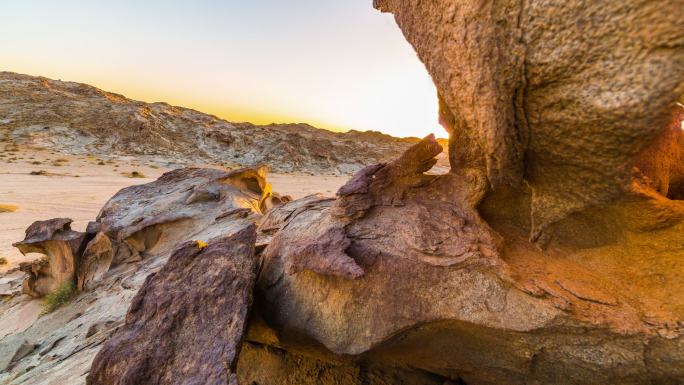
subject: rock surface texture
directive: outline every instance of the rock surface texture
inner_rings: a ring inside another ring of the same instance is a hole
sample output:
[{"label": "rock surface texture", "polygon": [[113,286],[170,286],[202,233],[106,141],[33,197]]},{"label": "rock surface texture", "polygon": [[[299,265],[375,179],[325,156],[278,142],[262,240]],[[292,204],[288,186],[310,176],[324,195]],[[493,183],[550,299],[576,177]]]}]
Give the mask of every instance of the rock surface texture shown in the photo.
[{"label": "rock surface texture", "polygon": [[157,273],[151,274],[133,299],[124,324],[114,334],[95,358],[87,383],[95,385],[176,384],[237,385],[235,368],[251,304],[257,264],[254,257],[255,227],[250,226],[230,236],[212,241],[204,249],[192,241],[182,244],[171,256],[168,263]]},{"label": "rock surface texture", "polygon": [[[137,291],[151,274],[158,272],[176,250],[177,262],[167,265],[168,285],[189,288],[187,292],[177,291],[173,301],[159,310],[159,317],[166,310],[176,309],[176,322],[187,321],[173,340],[158,340],[172,345],[184,337],[195,339],[189,334],[182,333],[191,329],[194,309],[184,308],[182,304],[198,306],[212,297],[218,301],[214,310],[223,312],[214,316],[227,320],[239,306],[243,315],[234,319],[235,338],[242,337],[241,324],[249,308],[256,262],[251,255],[255,242],[248,229],[261,215],[261,209],[281,199],[272,193],[261,169],[245,169],[231,172],[213,169],[184,169],[168,172],[154,182],[121,190],[103,208],[97,220],[90,223],[85,234],[70,231],[68,218],[35,223],[27,231],[27,238],[16,245],[26,251],[37,251],[52,256],[30,266],[41,266],[37,274],[31,273],[26,279],[47,282],[51,285],[30,285],[34,288],[54,287],[53,257],[60,257],[55,267],[67,256],[74,256],[75,264],[68,275],[80,291],[72,302],[42,316],[40,302],[26,295],[18,295],[16,287],[21,278],[14,271],[0,280],[3,298],[0,309],[0,384],[43,384],[47,385],[84,384],[92,362],[102,345],[117,328],[124,327],[124,318]],[[231,327],[215,321],[216,331],[211,337],[223,342],[224,354],[195,358],[212,364],[218,379],[234,374],[234,369],[227,366],[227,358],[236,356],[238,349],[230,353],[227,346],[239,347],[238,340],[231,340],[227,333]],[[66,246],[70,238],[89,238],[77,252]],[[174,292],[158,293],[154,281],[147,286],[147,292],[167,298]],[[51,253],[42,246],[47,242],[57,242],[59,254]],[[182,361],[188,358],[180,351],[165,350]],[[232,294],[244,293],[242,306]],[[147,304],[141,294],[138,298],[141,304]],[[106,383],[117,383],[113,375]],[[200,252],[198,245],[210,244]],[[230,272],[234,273],[234,280],[228,282]],[[188,241],[190,246],[177,250]],[[202,333],[210,329],[205,324]],[[207,295],[201,298],[192,295]]]},{"label": "rock surface texture", "polygon": [[453,172],[473,170],[486,176],[491,188],[497,189],[505,185],[519,186],[523,179],[531,191],[532,237],[537,239],[547,227],[572,213],[618,200],[630,188],[630,174],[639,154],[662,133],[672,117],[675,104],[684,92],[684,32],[681,27],[682,5],[681,0],[653,1],[637,0],[607,3],[600,1],[565,1],[561,3],[545,1],[516,1],[440,0],[431,2],[400,0],[374,0],[375,8],[393,13],[399,26],[426,66],[439,91],[441,121],[450,133],[450,154]]}]

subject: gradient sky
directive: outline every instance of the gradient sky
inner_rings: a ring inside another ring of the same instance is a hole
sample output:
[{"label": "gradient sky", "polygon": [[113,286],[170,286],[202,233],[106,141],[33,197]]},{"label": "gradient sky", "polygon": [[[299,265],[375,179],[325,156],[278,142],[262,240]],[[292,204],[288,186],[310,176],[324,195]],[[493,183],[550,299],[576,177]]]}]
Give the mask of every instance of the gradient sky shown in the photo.
[{"label": "gradient sky", "polygon": [[228,120],[260,123],[283,122],[305,122],[328,129],[378,130],[397,136],[422,136],[432,131],[445,138],[446,132],[438,125],[436,91],[424,67],[390,16],[372,9],[372,0],[182,0],[3,0],[0,4],[0,69],[86,83],[144,101],[164,101],[217,115]]}]

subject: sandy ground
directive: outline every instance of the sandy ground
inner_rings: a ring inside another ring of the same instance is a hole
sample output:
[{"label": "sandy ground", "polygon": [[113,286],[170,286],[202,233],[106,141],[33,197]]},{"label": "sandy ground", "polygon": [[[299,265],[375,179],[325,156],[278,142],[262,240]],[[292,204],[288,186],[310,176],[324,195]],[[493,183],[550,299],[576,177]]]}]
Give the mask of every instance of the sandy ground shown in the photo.
[{"label": "sandy ground", "polygon": [[[120,157],[108,159],[101,159],[90,156],[71,156],[38,149],[24,150],[5,147],[0,150],[0,205],[11,205],[19,207],[16,212],[0,212],[0,257],[5,257],[9,263],[0,266],[0,273],[16,266],[19,262],[35,259],[37,255],[22,256],[11,244],[24,239],[24,230],[34,221],[60,217],[72,218],[74,222],[72,228],[83,231],[88,221],[94,220],[100,209],[110,197],[123,187],[150,182],[170,169],[156,164],[146,164],[132,157]],[[321,193],[331,196],[349,177],[299,175],[293,174],[270,174],[268,179],[273,186],[274,191],[297,198],[314,193]],[[131,178],[129,174],[135,171],[144,174],[143,178]],[[29,175],[36,171],[44,171],[47,175]]]}]

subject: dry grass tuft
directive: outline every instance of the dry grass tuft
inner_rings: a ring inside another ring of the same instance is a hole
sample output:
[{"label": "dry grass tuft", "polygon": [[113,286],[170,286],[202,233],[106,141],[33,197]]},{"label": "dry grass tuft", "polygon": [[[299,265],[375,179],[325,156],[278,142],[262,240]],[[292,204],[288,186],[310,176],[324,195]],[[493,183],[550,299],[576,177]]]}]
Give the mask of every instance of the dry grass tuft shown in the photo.
[{"label": "dry grass tuft", "polygon": [[122,173],[121,175],[131,178],[146,178],[146,176],[142,173],[138,171],[133,171],[129,173]]},{"label": "dry grass tuft", "polygon": [[5,204],[0,204],[0,213],[10,212],[14,212],[18,210],[19,208],[19,207],[15,205]]}]

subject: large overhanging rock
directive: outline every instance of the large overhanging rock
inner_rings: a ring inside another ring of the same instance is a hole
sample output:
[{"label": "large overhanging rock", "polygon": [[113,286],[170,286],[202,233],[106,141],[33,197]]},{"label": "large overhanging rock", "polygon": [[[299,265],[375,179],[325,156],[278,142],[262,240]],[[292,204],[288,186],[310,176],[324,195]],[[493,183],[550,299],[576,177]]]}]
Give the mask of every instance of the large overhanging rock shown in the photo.
[{"label": "large overhanging rock", "polygon": [[168,262],[158,273],[150,275],[133,300],[124,324],[103,347],[95,358],[87,383],[95,385],[180,384],[237,385],[235,367],[252,301],[252,292],[256,276],[256,261],[254,257],[255,229],[253,224],[230,236],[211,241],[204,247],[195,242],[184,243],[173,253]]},{"label": "large overhanging rock", "polygon": [[684,31],[681,27],[682,3],[678,0],[653,1],[643,0],[617,1],[522,1],[438,0],[432,1],[374,0],[375,8],[393,13],[399,26],[426,66],[437,87],[440,101],[440,119],[450,134],[450,157],[453,173],[476,172],[486,176],[492,189],[499,190],[505,185],[519,186],[523,180],[531,189],[532,238],[537,239],[547,227],[574,212],[614,202],[630,190],[631,173],[641,153],[662,134],[671,120],[676,101],[684,94]]}]

